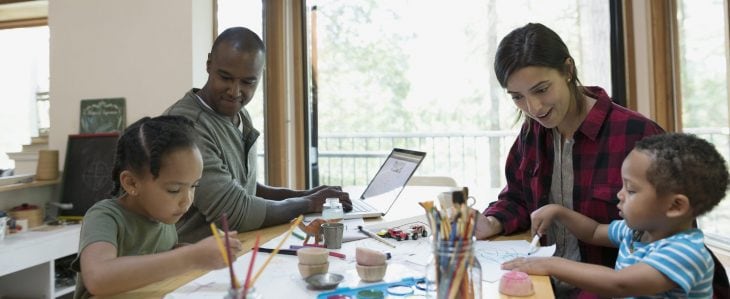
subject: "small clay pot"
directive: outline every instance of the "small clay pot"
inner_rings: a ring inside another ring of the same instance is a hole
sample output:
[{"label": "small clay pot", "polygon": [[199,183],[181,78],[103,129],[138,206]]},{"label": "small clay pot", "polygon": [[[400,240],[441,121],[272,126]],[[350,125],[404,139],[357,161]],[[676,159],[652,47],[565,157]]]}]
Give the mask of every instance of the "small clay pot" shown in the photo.
[{"label": "small clay pot", "polygon": [[306,278],[315,274],[327,273],[328,271],[329,266],[329,262],[324,262],[326,263],[318,264],[303,264],[299,263],[298,265],[299,271],[302,277],[302,278]]},{"label": "small clay pot", "polygon": [[297,250],[297,254],[300,264],[311,265],[319,265],[328,262],[329,253],[327,249],[316,247],[305,247]]},{"label": "small clay pot", "polygon": [[382,280],[385,275],[387,268],[387,264],[372,266],[358,265],[356,265],[357,272],[362,281],[367,282],[373,282]]}]

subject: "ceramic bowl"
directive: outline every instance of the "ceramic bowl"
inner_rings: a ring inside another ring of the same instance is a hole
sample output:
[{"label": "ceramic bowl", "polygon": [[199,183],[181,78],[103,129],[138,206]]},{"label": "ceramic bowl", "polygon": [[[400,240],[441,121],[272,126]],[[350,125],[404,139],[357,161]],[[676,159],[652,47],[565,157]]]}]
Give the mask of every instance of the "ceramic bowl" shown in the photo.
[{"label": "ceramic bowl", "polygon": [[307,278],[311,276],[316,274],[327,273],[329,268],[329,262],[324,262],[326,263],[318,264],[303,264],[299,263],[298,265],[299,271],[300,273],[303,278]]},{"label": "ceramic bowl", "polygon": [[316,247],[305,247],[297,250],[297,254],[300,264],[309,265],[320,265],[328,262],[329,253],[327,249]]},{"label": "ceramic bowl", "polygon": [[304,280],[314,289],[320,290],[327,289],[331,289],[336,288],[338,284],[344,280],[344,276],[339,274],[329,273],[325,273],[321,274],[315,274],[308,277]]},{"label": "ceramic bowl", "polygon": [[373,266],[382,265],[386,263],[387,256],[382,252],[367,248],[357,247],[356,250],[356,261],[358,265],[369,266]]},{"label": "ceramic bowl", "polygon": [[356,265],[357,272],[362,281],[367,282],[373,282],[382,280],[385,275],[387,268],[387,264],[372,266],[358,265]]}]

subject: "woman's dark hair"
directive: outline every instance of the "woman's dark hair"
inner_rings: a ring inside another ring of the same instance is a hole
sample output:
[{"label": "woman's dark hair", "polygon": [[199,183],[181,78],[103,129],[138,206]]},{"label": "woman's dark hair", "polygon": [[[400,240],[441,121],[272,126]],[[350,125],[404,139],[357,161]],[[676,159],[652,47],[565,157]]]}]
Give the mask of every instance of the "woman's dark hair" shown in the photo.
[{"label": "woman's dark hair", "polygon": [[197,136],[193,128],[193,122],[182,116],[160,116],[152,118],[145,117],[128,126],[118,140],[114,166],[112,171],[113,187],[111,196],[119,196],[121,192],[120,173],[125,170],[129,170],[139,174],[150,171],[155,179],[159,176],[161,160],[164,155],[177,149],[196,147],[196,140]]},{"label": "woman's dark hair", "polygon": [[652,159],[646,174],[647,179],[654,187],[659,196],[672,193],[685,195],[689,198],[693,211],[694,216],[699,216],[709,211],[719,203],[725,196],[728,187],[729,177],[726,161],[711,143],[694,135],[678,133],[669,133],[647,137],[635,143],[635,150],[646,154]]},{"label": "woman's dark hair", "polygon": [[[553,68],[569,78],[568,84],[572,98],[576,103],[579,112],[583,112],[585,108],[585,102],[580,100],[587,91],[581,86],[576,69],[575,62],[563,40],[551,29],[539,23],[529,23],[524,26],[513,30],[502,39],[498,47],[494,62],[494,68],[497,79],[502,87],[506,88],[508,78],[515,72],[525,67],[533,66]],[[569,65],[565,65],[567,57],[573,62]]]}]

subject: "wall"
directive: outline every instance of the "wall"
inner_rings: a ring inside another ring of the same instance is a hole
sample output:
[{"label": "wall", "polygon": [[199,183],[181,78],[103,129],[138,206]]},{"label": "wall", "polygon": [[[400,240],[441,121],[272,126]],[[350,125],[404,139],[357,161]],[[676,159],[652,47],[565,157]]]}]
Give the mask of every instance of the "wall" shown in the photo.
[{"label": "wall", "polygon": [[205,73],[205,61],[213,39],[213,0],[127,0],[123,1],[103,0],[49,0],[50,56],[50,92],[51,98],[49,147],[60,151],[61,169],[65,156],[67,135],[78,133],[80,99],[116,97],[126,97],[127,125],[144,116],[154,116],[159,114],[192,87],[202,87],[207,77]]}]

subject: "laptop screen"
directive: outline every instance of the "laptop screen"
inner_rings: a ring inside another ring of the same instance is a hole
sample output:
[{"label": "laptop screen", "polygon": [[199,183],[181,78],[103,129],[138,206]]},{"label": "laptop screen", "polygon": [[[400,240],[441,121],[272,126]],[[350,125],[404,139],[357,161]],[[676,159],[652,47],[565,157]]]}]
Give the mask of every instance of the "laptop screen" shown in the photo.
[{"label": "laptop screen", "polygon": [[385,212],[389,209],[419,165],[427,153],[423,152],[395,148],[387,158],[373,178],[361,196],[361,199],[365,199],[368,204]]}]

